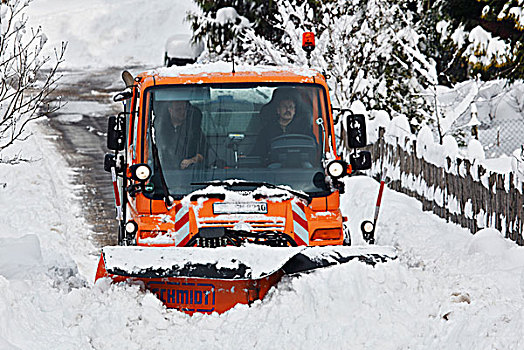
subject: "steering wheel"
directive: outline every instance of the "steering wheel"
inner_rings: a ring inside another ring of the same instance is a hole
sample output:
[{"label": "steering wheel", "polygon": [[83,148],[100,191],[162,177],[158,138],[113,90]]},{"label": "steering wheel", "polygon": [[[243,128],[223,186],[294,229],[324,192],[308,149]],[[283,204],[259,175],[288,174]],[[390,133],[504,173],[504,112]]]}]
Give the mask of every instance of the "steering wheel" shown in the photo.
[{"label": "steering wheel", "polygon": [[271,142],[269,159],[269,163],[291,164],[306,163],[313,164],[316,157],[317,144],[314,138],[308,135],[300,134],[288,134],[275,137]]}]

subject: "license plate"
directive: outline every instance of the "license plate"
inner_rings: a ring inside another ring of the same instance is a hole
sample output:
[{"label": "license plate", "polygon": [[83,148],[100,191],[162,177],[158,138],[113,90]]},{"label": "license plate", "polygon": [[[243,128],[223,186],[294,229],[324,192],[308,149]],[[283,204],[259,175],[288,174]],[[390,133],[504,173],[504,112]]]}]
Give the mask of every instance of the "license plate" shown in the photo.
[{"label": "license plate", "polygon": [[251,203],[247,202],[243,203],[242,202],[238,203],[213,203],[213,214],[225,214],[258,213],[267,214],[267,203],[261,202],[255,202]]}]

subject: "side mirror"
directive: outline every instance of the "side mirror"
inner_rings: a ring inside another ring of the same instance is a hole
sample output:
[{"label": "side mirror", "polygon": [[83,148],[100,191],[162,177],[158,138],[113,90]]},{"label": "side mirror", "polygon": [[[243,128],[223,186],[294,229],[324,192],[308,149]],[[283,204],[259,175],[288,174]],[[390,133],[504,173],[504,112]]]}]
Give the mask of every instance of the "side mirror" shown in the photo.
[{"label": "side mirror", "polygon": [[119,102],[130,99],[132,97],[132,93],[131,89],[127,89],[123,91],[118,93],[113,97],[113,101],[115,102]]},{"label": "side mirror", "polygon": [[352,170],[367,170],[371,168],[372,162],[371,156],[371,152],[367,151],[359,151],[358,153],[350,155],[350,161],[352,168]]},{"label": "side mirror", "polygon": [[122,73],[122,78],[126,86],[126,88],[132,87],[134,83],[134,79],[132,75],[129,71],[125,70]]},{"label": "side mirror", "polygon": [[365,116],[361,114],[354,114],[348,116],[346,120],[347,130],[347,143],[350,148],[359,148],[367,146],[367,136],[366,131]]},{"label": "side mirror", "polygon": [[124,132],[124,118],[120,117],[112,116],[108,119],[107,146],[107,148],[111,150],[120,151],[124,150],[125,135]]},{"label": "side mirror", "polygon": [[111,172],[111,168],[114,167],[116,168],[116,164],[115,155],[113,154],[108,154],[110,153],[106,154],[105,153],[104,162],[104,170],[107,172]]},{"label": "side mirror", "polygon": [[123,171],[125,164],[125,160],[123,155],[121,153],[117,158],[114,154],[106,153],[104,159],[104,170],[108,172],[111,172],[111,168],[113,168],[114,167],[117,173],[121,173]]}]

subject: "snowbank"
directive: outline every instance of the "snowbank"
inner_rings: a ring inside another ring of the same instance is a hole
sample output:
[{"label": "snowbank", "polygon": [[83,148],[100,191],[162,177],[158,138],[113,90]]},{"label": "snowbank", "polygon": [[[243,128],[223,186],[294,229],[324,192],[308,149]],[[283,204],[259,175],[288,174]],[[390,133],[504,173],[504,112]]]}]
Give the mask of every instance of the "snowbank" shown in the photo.
[{"label": "snowbank", "polygon": [[188,10],[197,11],[196,5],[192,1],[178,0],[158,0],[154,1],[132,0],[111,1],[107,0],[73,1],[67,0],[34,0],[29,7],[30,24],[35,27],[41,25],[49,40],[46,46],[48,54],[53,55],[52,47],[60,47],[62,41],[68,41],[68,46],[64,67],[69,68],[111,66],[127,66],[143,64],[151,66],[163,65],[164,47],[168,38],[175,34],[185,34],[190,33],[189,24],[184,22]]},{"label": "snowbank", "polygon": [[95,250],[88,238],[91,232],[82,216],[82,203],[75,194],[78,187],[72,184],[72,178],[75,174],[48,139],[42,132],[43,125],[32,124],[28,130],[33,134],[28,141],[20,142],[8,150],[17,153],[22,146],[24,156],[34,161],[11,166],[0,163],[0,182],[5,183],[5,187],[0,187],[0,216],[2,222],[0,233],[2,252],[0,262],[4,267],[8,264],[20,265],[20,269],[11,269],[13,273],[27,270],[27,264],[34,266],[52,266],[68,264],[74,259],[79,263],[81,272],[85,275],[91,275],[93,271],[92,260],[89,254]]}]

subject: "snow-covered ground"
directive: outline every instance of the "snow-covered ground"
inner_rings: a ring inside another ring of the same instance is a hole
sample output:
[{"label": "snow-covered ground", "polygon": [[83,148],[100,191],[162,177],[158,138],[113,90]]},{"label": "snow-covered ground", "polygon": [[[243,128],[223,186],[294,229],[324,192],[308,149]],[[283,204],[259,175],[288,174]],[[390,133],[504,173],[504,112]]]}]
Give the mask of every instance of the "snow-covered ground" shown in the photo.
[{"label": "snow-covered ground", "polygon": [[[25,156],[34,158],[36,162],[11,166],[0,164],[0,349],[235,349],[239,348],[284,349],[524,349],[524,248],[504,239],[496,230],[484,230],[472,236],[468,231],[421,210],[420,202],[386,189],[377,230],[377,244],[396,246],[400,259],[374,267],[354,262],[291,278],[286,276],[265,298],[250,307],[241,305],[224,314],[188,316],[173,310],[166,310],[152,294],[138,290],[137,286],[93,284],[99,250],[92,244],[91,231],[82,215],[85,209],[83,199],[74,195],[77,184],[73,183],[73,174],[45,130],[45,124],[33,125],[34,136],[23,144]],[[35,0],[31,5],[32,21],[42,24],[52,46],[63,40],[70,41],[66,67],[123,66],[138,63],[161,65],[165,39],[176,31],[185,30],[179,22],[186,9],[193,6],[190,1],[93,0],[89,1]],[[357,232],[360,221],[372,217],[379,184],[369,177],[347,179],[347,193],[342,200],[344,214],[350,218],[353,232]],[[150,36],[159,39],[151,43]],[[142,11],[135,11],[139,3]]]},{"label": "snow-covered ground", "polygon": [[103,66],[124,67],[141,64],[159,66],[163,64],[166,40],[172,35],[189,33],[189,24],[184,21],[188,10],[197,11],[196,5],[190,0],[157,0],[153,1],[133,0],[32,0],[28,12],[30,23],[33,27],[41,26],[49,40],[46,46],[46,53],[53,55],[52,47],[60,47],[62,41],[67,41],[66,59],[62,67],[71,68],[99,67]]},{"label": "snow-covered ground", "polygon": [[[524,345],[524,249],[506,240],[493,230],[485,230],[474,235],[431,214],[422,212],[420,202],[386,189],[377,232],[379,244],[396,246],[399,252],[398,260],[374,267],[354,262],[292,278],[287,277],[274,288],[265,299],[250,306],[239,306],[222,315],[198,315],[191,317],[173,310],[166,310],[152,294],[140,291],[136,286],[93,284],[98,252],[91,243],[90,231],[82,217],[82,199],[73,195],[72,172],[40,127],[35,125],[35,134],[23,147],[35,159],[34,163],[0,167],[0,178],[8,185],[0,193],[0,349],[101,349],[118,348],[135,349],[172,348],[345,349],[521,349]],[[372,217],[378,187],[377,182],[365,177],[347,179],[347,193],[343,199],[343,212],[351,218],[354,233],[361,219]]]}]

